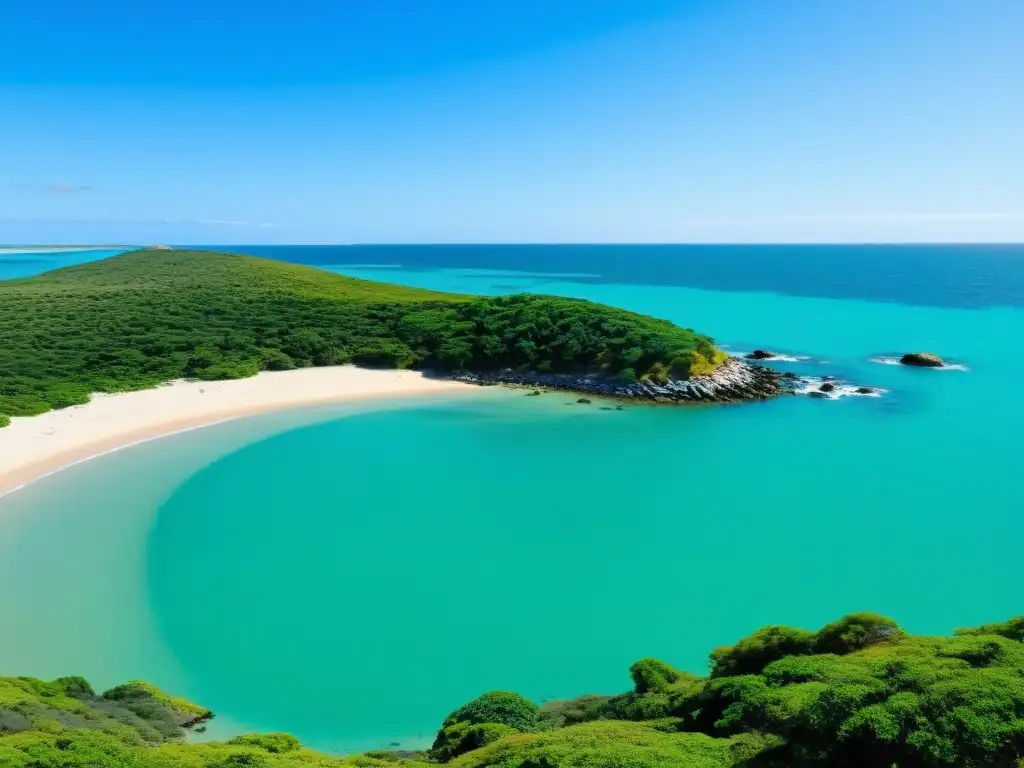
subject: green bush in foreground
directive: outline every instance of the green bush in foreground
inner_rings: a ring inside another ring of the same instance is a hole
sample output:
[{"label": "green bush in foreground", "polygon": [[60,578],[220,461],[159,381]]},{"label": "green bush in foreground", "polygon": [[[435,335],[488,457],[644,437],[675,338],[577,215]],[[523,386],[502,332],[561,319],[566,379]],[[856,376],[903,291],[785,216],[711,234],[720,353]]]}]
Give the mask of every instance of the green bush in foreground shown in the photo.
[{"label": "green bush in foreground", "polygon": [[711,371],[726,359],[709,338],[662,320],[582,300],[533,295],[487,298],[436,292],[356,279],[309,267],[245,256],[203,251],[143,250],[22,279],[0,282],[0,414],[27,416],[88,401],[91,393],[141,389],[179,378],[224,379],[247,377],[262,371],[351,363],[372,367],[484,371],[507,367],[528,371],[586,372],[626,378],[680,376]]},{"label": "green bush in foreground", "polygon": [[526,733],[512,736],[465,755],[447,764],[452,768],[731,768],[760,753],[773,744],[771,740],[755,734],[726,739],[718,739],[696,733],[665,733],[642,723],[605,721],[581,724],[543,733]]},{"label": "green bush in foreground", "polygon": [[953,637],[913,636],[902,631],[889,619],[873,614],[852,614],[813,632],[775,625],[712,653],[712,675],[699,679],[652,658],[632,665],[633,689],[617,696],[586,695],[574,700],[548,702],[539,708],[518,694],[492,691],[453,711],[444,721],[430,753],[379,752],[333,758],[308,750],[287,734],[244,735],[225,743],[186,744],[184,724],[205,722],[210,712],[142,683],[128,683],[98,696],[83,678],[66,677],[49,683],[29,678],[0,678],[0,766],[25,768],[331,768],[343,766],[423,768],[440,763],[456,768],[1024,768],[1024,643],[1019,639],[1024,617],[957,631]]}]

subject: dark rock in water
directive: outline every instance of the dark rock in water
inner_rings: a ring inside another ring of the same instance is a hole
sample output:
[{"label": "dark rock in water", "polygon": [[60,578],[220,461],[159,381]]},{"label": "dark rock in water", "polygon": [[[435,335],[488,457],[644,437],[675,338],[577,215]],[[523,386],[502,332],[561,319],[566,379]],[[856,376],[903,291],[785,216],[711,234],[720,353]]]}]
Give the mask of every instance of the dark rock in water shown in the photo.
[{"label": "dark rock in water", "polygon": [[535,390],[531,392],[526,394],[525,396],[529,397],[536,396],[540,396],[541,392],[539,390]]},{"label": "dark rock in water", "polygon": [[855,390],[857,394],[872,394],[876,391],[874,389],[867,387],[859,387]]},{"label": "dark rock in water", "polygon": [[781,374],[781,378],[789,380],[796,380],[799,378],[796,374],[791,371],[788,371]]},{"label": "dark rock in water", "polygon": [[939,356],[932,353],[909,353],[902,356],[900,363],[904,365],[920,367],[942,367],[946,364]]},{"label": "dark rock in water", "polygon": [[776,354],[770,351],[759,349],[757,349],[745,356],[749,359],[762,360],[773,358],[777,356]]},{"label": "dark rock in water", "polygon": [[615,410],[620,411],[621,411],[625,410],[623,406],[619,405],[620,406],[616,406]]},{"label": "dark rock in water", "polygon": [[834,391],[836,387],[833,383],[827,381],[821,384],[818,391],[822,392],[827,393]]},{"label": "dark rock in water", "polygon": [[591,404],[591,400],[586,398],[580,398],[576,400],[577,404]]},{"label": "dark rock in water", "polygon": [[614,409],[608,406],[601,406],[599,409],[603,411],[610,411]]},{"label": "dark rock in water", "polygon": [[811,397],[820,398],[827,398],[827,393],[820,390],[812,391],[808,393]]}]

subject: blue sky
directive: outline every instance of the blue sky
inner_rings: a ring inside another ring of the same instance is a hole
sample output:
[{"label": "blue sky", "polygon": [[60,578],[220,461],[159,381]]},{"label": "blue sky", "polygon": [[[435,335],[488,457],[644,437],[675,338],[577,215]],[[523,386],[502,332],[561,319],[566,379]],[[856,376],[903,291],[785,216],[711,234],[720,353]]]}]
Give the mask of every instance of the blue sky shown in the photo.
[{"label": "blue sky", "polygon": [[1018,0],[527,0],[182,0],[172,2],[37,0],[6,5],[0,16],[0,242],[172,242],[177,243],[358,242],[1024,241],[1024,4]]}]

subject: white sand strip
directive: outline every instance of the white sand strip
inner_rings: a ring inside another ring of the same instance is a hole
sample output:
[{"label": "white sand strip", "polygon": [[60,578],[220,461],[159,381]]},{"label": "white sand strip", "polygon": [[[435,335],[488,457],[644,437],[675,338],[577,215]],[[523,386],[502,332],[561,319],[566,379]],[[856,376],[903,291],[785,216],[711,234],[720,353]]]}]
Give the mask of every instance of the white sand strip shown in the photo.
[{"label": "white sand strip", "polygon": [[95,394],[89,403],[30,417],[12,418],[10,426],[0,429],[0,496],[68,465],[149,439],[244,416],[302,406],[384,397],[393,397],[479,391],[471,384],[427,378],[415,371],[372,370],[346,366],[337,366],[262,373],[249,379],[209,382],[177,381],[147,390],[114,394]]},{"label": "white sand strip", "polygon": [[11,254],[12,255],[60,253],[73,253],[95,251],[120,250],[125,250],[138,247],[136,246],[126,246],[113,245],[109,246],[85,246],[81,247],[71,246],[64,247],[56,246],[35,247],[33,246],[8,246],[0,247],[0,256]]}]

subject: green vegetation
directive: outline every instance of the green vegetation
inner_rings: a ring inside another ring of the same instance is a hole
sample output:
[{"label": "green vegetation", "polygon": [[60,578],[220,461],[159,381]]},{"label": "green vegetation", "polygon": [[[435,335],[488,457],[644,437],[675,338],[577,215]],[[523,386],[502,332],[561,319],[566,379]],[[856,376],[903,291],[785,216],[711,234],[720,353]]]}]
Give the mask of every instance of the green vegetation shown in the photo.
[{"label": "green vegetation", "polygon": [[31,415],[88,401],[90,393],[140,389],[178,378],[220,379],[248,377],[260,371],[348,363],[366,366],[484,371],[507,367],[528,371],[598,372],[627,379],[682,377],[711,370],[726,359],[709,338],[664,321],[581,300],[532,295],[487,298],[440,293],[356,279],[308,267],[245,256],[203,251],[142,250],[29,278],[0,282],[0,427],[8,416]]},{"label": "green vegetation", "polygon": [[97,695],[82,678],[62,678],[48,684],[32,678],[0,678],[0,768],[312,768],[425,768],[426,761],[404,758],[390,752],[333,759],[303,748],[295,738],[287,734],[244,735],[222,744],[187,744],[185,738],[187,726],[199,726],[213,715],[209,711],[181,699],[171,698],[149,684],[130,683]]},{"label": "green vegetation", "polygon": [[494,743],[449,763],[450,768],[713,768],[743,764],[743,760],[761,752],[772,743],[756,734],[724,739],[718,739],[695,733],[668,733],[643,723],[607,721],[587,723],[544,733],[524,733]]},{"label": "green vegetation", "polygon": [[765,628],[711,654],[711,674],[701,679],[655,659],[641,659],[630,668],[634,689],[616,696],[587,695],[574,700],[549,702],[539,707],[516,693],[490,692],[453,711],[444,721],[431,750],[423,753],[378,752],[346,757],[329,757],[307,750],[289,734],[244,735],[225,743],[185,744],[185,727],[202,724],[212,714],[142,683],[128,683],[98,696],[82,678],[62,678],[49,684],[29,678],[0,678],[0,767],[38,768],[280,768],[361,766],[367,768],[446,766],[464,768],[1024,768],[1024,617],[959,631],[952,637],[913,636],[882,615],[865,613],[849,615],[814,632],[779,626]]},{"label": "green vegetation", "polygon": [[536,722],[538,706],[516,693],[495,691],[483,695],[451,713],[444,721],[431,750],[432,758],[444,762],[464,753],[480,748],[511,734],[532,729]]}]

